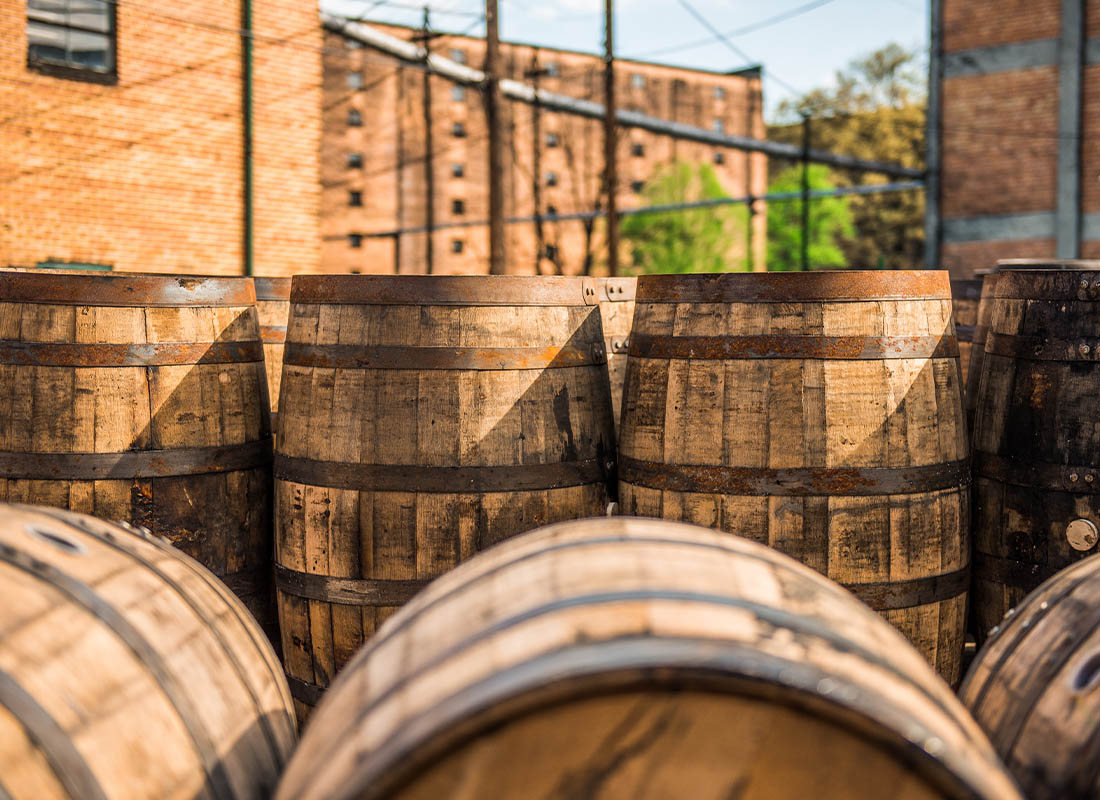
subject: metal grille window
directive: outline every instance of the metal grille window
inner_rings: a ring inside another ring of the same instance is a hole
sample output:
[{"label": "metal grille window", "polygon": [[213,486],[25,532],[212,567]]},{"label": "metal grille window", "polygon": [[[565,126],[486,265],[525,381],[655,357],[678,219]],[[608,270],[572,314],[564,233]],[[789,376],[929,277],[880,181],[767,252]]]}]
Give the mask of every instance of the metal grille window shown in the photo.
[{"label": "metal grille window", "polygon": [[724,125],[724,121],[721,119],[715,118],[712,123],[712,130],[717,133],[722,134],[725,130]]},{"label": "metal grille window", "polygon": [[560,139],[558,133],[551,132],[546,134],[546,147],[551,148],[558,147],[560,143]]},{"label": "metal grille window", "polygon": [[347,119],[347,125],[350,127],[358,127],[362,126],[362,118],[360,113],[358,110],[353,108],[348,110]]},{"label": "metal grille window", "polygon": [[558,250],[557,245],[549,244],[545,246],[544,254],[545,258],[552,261],[556,261],[558,258]]},{"label": "metal grille window", "polygon": [[349,191],[349,199],[348,206],[361,207],[363,204],[361,191]]},{"label": "metal grille window", "polygon": [[348,243],[351,248],[362,248],[362,235],[353,233],[348,235]]},{"label": "metal grille window", "polygon": [[557,186],[558,182],[558,177],[557,173],[552,171],[548,171],[545,175],[545,182],[548,187]]},{"label": "metal grille window", "polygon": [[348,89],[358,90],[363,88],[364,84],[364,77],[362,72],[349,72],[346,77],[346,81]]},{"label": "metal grille window", "polygon": [[713,95],[715,99],[720,100],[724,100],[726,96],[726,91],[724,87],[720,86],[715,86],[713,91]]},{"label": "metal grille window", "polygon": [[355,152],[347,153],[347,168],[361,168],[363,165],[363,158],[362,153]]},{"label": "metal grille window", "polygon": [[451,243],[451,252],[455,254],[459,254],[463,253],[464,249],[464,244],[463,240],[457,239],[453,239]]},{"label": "metal grille window", "polygon": [[452,213],[455,215],[465,215],[465,205],[464,200],[460,199],[452,199]]},{"label": "metal grille window", "polygon": [[716,165],[723,165],[725,162],[725,155],[722,151],[718,151],[714,153],[713,160]]},{"label": "metal grille window", "polygon": [[464,163],[452,163],[452,177],[456,178],[460,178],[464,177],[465,173]]},{"label": "metal grille window", "polygon": [[113,83],[117,81],[115,17],[114,3],[109,0],[28,0],[27,11],[28,67],[52,75],[102,83]]},{"label": "metal grille window", "polygon": [[637,193],[641,193],[644,188],[644,181],[631,181],[631,188],[632,192]]},{"label": "metal grille window", "polygon": [[631,151],[633,156],[638,157],[644,156],[645,152],[644,144],[638,142],[632,143]]},{"label": "metal grille window", "polygon": [[558,210],[556,206],[552,205],[547,205],[547,215],[553,217],[558,215]]},{"label": "metal grille window", "polygon": [[460,122],[454,122],[452,128],[452,135],[457,138],[464,138],[466,135],[466,129],[464,124]]}]

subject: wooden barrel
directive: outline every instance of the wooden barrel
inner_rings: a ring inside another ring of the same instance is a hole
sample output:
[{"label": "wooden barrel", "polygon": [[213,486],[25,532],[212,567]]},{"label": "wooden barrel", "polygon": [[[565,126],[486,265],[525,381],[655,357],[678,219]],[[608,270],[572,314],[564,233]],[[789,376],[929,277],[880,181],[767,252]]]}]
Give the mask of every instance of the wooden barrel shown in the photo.
[{"label": "wooden barrel", "polygon": [[974,426],[974,416],[979,394],[979,384],[985,352],[985,342],[993,306],[992,294],[997,278],[996,272],[983,275],[975,326],[972,332],[969,353],[968,365],[964,385],[964,404],[968,435],[972,438]]},{"label": "wooden barrel", "polygon": [[618,431],[629,340],[634,310],[637,278],[598,278],[599,305],[604,333],[615,430]]},{"label": "wooden barrel", "polygon": [[622,513],[692,522],[746,536],[792,556],[846,586],[904,632],[950,683],[958,681],[969,575],[969,473],[948,274],[943,271],[820,272],[802,273],[640,276],[624,393],[619,468]]},{"label": "wooden barrel", "polygon": [[1029,800],[1090,800],[1100,796],[1100,694],[1097,690],[1100,676],[1100,559],[1094,555],[1057,574],[1029,596],[995,631],[979,654],[961,687],[961,698],[988,735],[994,747]]},{"label": "wooden barrel", "polygon": [[953,307],[953,318],[959,350],[959,360],[962,376],[961,387],[968,386],[968,372],[971,356],[971,349],[978,318],[978,309],[981,293],[982,279],[959,279],[950,281]]},{"label": "wooden barrel", "polygon": [[146,531],[48,507],[0,505],[0,579],[5,591],[0,608],[0,796],[17,800],[160,800],[164,798],[262,799],[269,797],[296,741],[291,699],[274,652],[247,611],[206,569]]},{"label": "wooden barrel", "polygon": [[226,582],[271,634],[275,623],[271,583],[272,536],[271,439],[263,358],[251,279],[129,274],[53,274],[42,272],[0,272],[0,500],[55,506],[142,525],[167,538]]},{"label": "wooden barrel", "polygon": [[290,302],[291,278],[279,277],[254,277],[257,313],[260,327],[268,385],[273,429],[276,424],[284,345]]},{"label": "wooden barrel", "polygon": [[1097,552],[1097,531],[1100,524],[1100,441],[1094,431],[1100,412],[1100,346],[1100,271],[1012,271],[1000,273],[993,291],[993,307],[977,402],[973,442],[975,490],[974,563],[973,601],[979,642],[1011,607],[1047,578],[1073,562]]},{"label": "wooden barrel", "polygon": [[549,522],[605,513],[615,448],[602,332],[595,280],[563,277],[467,276],[295,276],[283,373],[276,461],[276,578],[285,663],[301,719],[345,662],[388,616],[428,582],[484,547]]},{"label": "wooden barrel", "polygon": [[325,698],[280,784],[276,800],[366,800],[370,798],[642,798],[757,799],[962,798],[1019,799],[983,735],[947,687],[896,631],[834,584],[792,560],[753,542],[682,524],[631,518],[605,518],[557,524],[497,546],[435,582],[389,622],[356,657]]}]

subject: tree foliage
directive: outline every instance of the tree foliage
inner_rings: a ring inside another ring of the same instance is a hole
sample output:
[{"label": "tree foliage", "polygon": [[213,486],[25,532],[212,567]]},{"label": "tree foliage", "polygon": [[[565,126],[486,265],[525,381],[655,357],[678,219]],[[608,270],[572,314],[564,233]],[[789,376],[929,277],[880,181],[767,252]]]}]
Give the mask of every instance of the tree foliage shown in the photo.
[{"label": "tree foliage", "polygon": [[[740,271],[747,268],[747,258],[743,253],[748,214],[744,207],[715,206],[703,208],[624,216],[621,227],[622,238],[632,247],[635,273],[674,273]],[[718,199],[727,196],[713,168],[708,164],[677,162],[663,168],[645,186],[642,193],[647,205],[666,205]]]},{"label": "tree foliage", "polygon": [[[813,198],[810,202],[808,260],[811,267],[835,267],[844,265],[845,256],[838,244],[839,238],[852,236],[855,231],[849,209],[849,199],[844,197]],[[768,201],[768,227],[767,262],[769,270],[799,269],[801,262],[802,228],[802,204],[800,199]],[[773,179],[769,186],[769,193],[796,193],[802,189],[802,168],[797,166],[788,169]],[[828,169],[822,165],[810,165],[808,172],[810,190],[826,190],[834,187],[830,180]]]}]

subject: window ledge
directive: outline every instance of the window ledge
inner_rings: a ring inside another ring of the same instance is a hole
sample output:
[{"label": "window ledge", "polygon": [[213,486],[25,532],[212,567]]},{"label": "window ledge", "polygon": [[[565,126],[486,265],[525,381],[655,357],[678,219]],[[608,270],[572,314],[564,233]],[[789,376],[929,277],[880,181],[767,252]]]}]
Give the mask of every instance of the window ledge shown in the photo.
[{"label": "window ledge", "polygon": [[117,71],[103,72],[34,60],[27,58],[27,69],[53,77],[103,85],[118,85]]}]

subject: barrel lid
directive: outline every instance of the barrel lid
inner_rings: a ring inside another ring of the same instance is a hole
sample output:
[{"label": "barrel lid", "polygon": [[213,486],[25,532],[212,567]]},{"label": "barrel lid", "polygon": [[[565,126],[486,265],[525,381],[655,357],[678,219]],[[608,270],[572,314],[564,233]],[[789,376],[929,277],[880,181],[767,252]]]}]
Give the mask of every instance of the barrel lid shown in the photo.
[{"label": "barrel lid", "polygon": [[1018,258],[1002,259],[996,262],[996,270],[1100,270],[1100,260],[1062,259]]},{"label": "barrel lid", "polygon": [[253,278],[257,300],[289,300],[290,296],[292,279],[288,277],[257,276]]},{"label": "barrel lid", "polygon": [[643,303],[746,303],[827,301],[832,302],[858,302],[899,299],[951,299],[949,273],[945,270],[820,270],[822,271],[672,275],[645,275],[638,279],[637,301]]},{"label": "barrel lid", "polygon": [[141,273],[77,274],[73,272],[0,270],[0,302],[12,302],[65,305],[127,307],[179,307],[246,306],[256,303],[252,279],[245,277],[227,277]]},{"label": "barrel lid", "polygon": [[992,297],[1007,299],[1100,301],[1100,262],[1096,262],[1098,267],[1095,271],[1038,269],[1034,270],[1012,269],[998,274],[996,283],[992,288]]},{"label": "barrel lid", "polygon": [[414,275],[386,276],[368,275],[300,275],[293,278],[291,303],[354,305],[418,305],[493,306],[575,306],[594,305],[598,303],[598,288],[595,278],[566,276],[440,276]]}]

